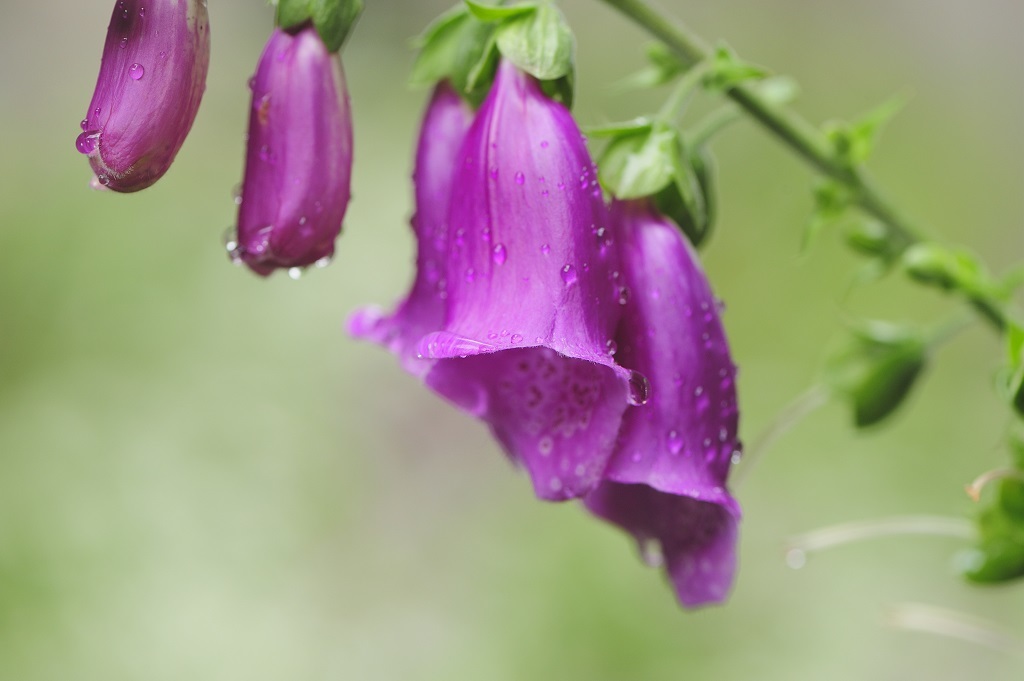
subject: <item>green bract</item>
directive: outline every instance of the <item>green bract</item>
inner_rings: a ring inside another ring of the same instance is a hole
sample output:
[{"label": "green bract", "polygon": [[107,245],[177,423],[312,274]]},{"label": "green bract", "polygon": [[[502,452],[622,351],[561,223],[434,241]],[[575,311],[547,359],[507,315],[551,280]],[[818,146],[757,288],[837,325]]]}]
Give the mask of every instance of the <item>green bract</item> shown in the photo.
[{"label": "green bract", "polygon": [[284,29],[296,29],[306,23],[312,22],[328,50],[333,53],[340,50],[363,9],[363,0],[277,0],[276,24]]},{"label": "green bract", "polygon": [[[704,192],[710,192],[710,177],[705,160],[687,152],[679,131],[661,121],[650,122],[639,121],[633,124],[621,124],[598,132],[611,135],[612,139],[604,150],[598,165],[601,183],[616,199],[627,200],[648,197],[660,197],[659,207],[682,227],[687,228],[688,235],[697,243],[708,230],[708,215]],[[695,165],[695,157],[704,167],[704,183]]]},{"label": "green bract", "polygon": [[854,412],[854,420],[857,427],[865,427],[878,423],[890,415],[902,404],[925,366],[927,357],[927,345],[923,334],[915,329],[879,322],[865,323],[854,329],[849,343],[827,360],[824,379],[831,387],[850,402]]}]

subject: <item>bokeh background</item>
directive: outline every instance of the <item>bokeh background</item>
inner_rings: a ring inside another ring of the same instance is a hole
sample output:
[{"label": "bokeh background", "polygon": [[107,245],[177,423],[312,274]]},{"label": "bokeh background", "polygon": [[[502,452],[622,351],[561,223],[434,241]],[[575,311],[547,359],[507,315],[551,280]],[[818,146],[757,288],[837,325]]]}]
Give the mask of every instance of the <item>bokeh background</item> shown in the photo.
[{"label": "bokeh background", "polygon": [[[0,169],[0,679],[12,681],[142,679],[276,680],[753,679],[1020,679],[1022,660],[967,643],[885,627],[888,605],[919,601],[974,613],[1024,637],[1024,586],[980,590],[961,583],[951,565],[960,539],[882,539],[813,555],[803,570],[788,569],[782,555],[787,536],[833,523],[911,513],[963,516],[973,511],[963,483],[1003,462],[1007,414],[990,389],[1001,348],[985,329],[972,330],[938,353],[933,371],[891,426],[856,434],[842,405],[827,405],[780,441],[736,490],[745,508],[739,581],[728,606],[691,613],[680,611],[660,574],[641,565],[626,537],[586,516],[577,506],[538,503],[480,426],[431,396],[380,350],[345,337],[343,319],[364,301],[391,305],[411,277],[410,152],[425,94],[404,87],[412,56],[407,42],[448,0],[372,0],[345,53],[357,130],[354,196],[334,265],[296,282],[279,275],[263,281],[228,263],[220,239],[234,218],[232,190],[241,177],[248,79],[273,19],[260,0],[212,0],[213,61],[199,120],[171,172],[154,188],[130,197],[91,192],[87,164],[72,144],[93,88],[111,2],[94,0],[5,3],[0,31],[0,126],[5,132]],[[967,243],[999,270],[1020,259],[1023,246],[1024,5],[1014,0],[720,0],[708,2],[659,1],[709,39],[724,39],[747,58],[799,79],[803,93],[796,106],[813,121],[856,115],[901,92],[910,103],[887,129],[872,166],[891,194],[947,241]],[[809,206],[810,172],[752,124],[739,124],[713,144],[720,162],[721,223],[704,259],[721,298],[741,375],[742,428],[749,441],[816,378],[824,348],[840,337],[844,316],[937,321],[954,308],[950,301],[895,278],[846,294],[858,261],[829,233],[805,256],[798,249]],[[624,119],[656,109],[665,92],[621,94],[609,85],[640,66],[644,36],[596,0],[564,0],[579,46],[578,116],[585,125]]]}]

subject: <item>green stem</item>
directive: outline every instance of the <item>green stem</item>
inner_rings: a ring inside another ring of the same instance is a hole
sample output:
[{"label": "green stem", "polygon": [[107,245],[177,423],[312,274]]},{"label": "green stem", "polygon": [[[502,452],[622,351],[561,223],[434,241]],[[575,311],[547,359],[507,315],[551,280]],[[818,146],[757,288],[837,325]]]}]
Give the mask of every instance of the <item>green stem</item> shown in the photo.
[{"label": "green stem", "polygon": [[[821,172],[849,189],[857,205],[866,213],[886,224],[902,249],[922,240],[922,233],[915,224],[884,196],[867,173],[861,168],[851,167],[836,156],[829,140],[819,129],[788,107],[770,101],[749,86],[740,84],[726,91],[726,95],[788,147]],[[687,63],[696,64],[709,58],[712,53],[710,46],[679,22],[671,22],[649,6],[644,0],[601,0],[618,10],[665,44]],[[1005,314],[997,302],[984,298],[970,297],[969,302],[991,326],[1001,332],[1007,325]]]}]

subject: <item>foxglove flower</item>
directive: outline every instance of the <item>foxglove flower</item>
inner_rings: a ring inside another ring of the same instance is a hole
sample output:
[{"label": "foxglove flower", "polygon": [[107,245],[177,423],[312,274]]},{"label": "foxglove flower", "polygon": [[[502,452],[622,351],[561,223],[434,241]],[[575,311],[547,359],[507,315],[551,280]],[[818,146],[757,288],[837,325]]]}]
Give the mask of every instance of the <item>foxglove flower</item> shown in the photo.
[{"label": "foxglove flower", "polygon": [[76,143],[78,151],[87,155],[96,177],[94,185],[120,192],[134,192],[151,186],[167,171],[189,132],[197,113],[204,90],[209,61],[210,41],[206,0],[185,0],[154,2],[138,0],[119,0],[115,5],[107,35],[95,91]]},{"label": "foxglove flower", "polygon": [[349,202],[352,159],[352,125],[348,95],[340,57],[329,52],[312,26],[307,25],[294,35],[277,28],[268,40],[251,83],[252,95],[246,160],[236,236],[227,243],[232,259],[265,276],[279,268],[297,268],[329,262]]},{"label": "foxglove flower", "polygon": [[433,361],[426,384],[464,410],[486,421],[511,458],[529,471],[537,495],[550,501],[582,496],[597,483],[609,457],[629,398],[630,373],[614,364],[612,335],[620,313],[615,282],[616,253],[606,226],[607,216],[593,165],[580,132],[567,109],[544,95],[538,82],[507,61],[500,64],[495,81],[464,140],[453,175],[446,274],[446,310],[443,328],[419,341],[419,353]]},{"label": "foxglove flower", "polygon": [[658,547],[680,602],[688,608],[723,600],[733,583],[739,506],[725,487],[732,459],[740,455],[737,434],[738,416],[734,368],[714,297],[695,252],[677,227],[659,214],[646,201],[616,202],[611,210],[621,261],[621,272],[631,292],[617,333],[618,359],[626,367],[643,373],[650,380],[651,396],[646,406],[627,411],[614,455],[605,470],[602,484],[584,499],[590,511],[632,533],[643,549]]},{"label": "foxglove flower", "polygon": [[349,330],[355,336],[382,344],[397,355],[405,368],[416,375],[422,375],[431,364],[417,357],[416,346],[422,336],[441,328],[444,322],[446,291],[446,257],[448,246],[448,208],[452,185],[452,172],[463,140],[473,118],[471,109],[446,81],[436,87],[422,122],[413,177],[415,190],[416,211],[411,221],[417,243],[416,275],[411,290],[392,315],[384,317],[378,308],[367,308],[356,313],[349,323]]}]

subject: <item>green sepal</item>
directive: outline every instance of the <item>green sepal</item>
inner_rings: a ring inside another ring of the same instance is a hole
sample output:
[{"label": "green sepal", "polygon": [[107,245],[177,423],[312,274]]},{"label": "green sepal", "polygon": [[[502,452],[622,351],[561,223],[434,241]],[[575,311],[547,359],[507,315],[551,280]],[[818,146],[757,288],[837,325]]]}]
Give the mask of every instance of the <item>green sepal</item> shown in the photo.
[{"label": "green sepal", "polygon": [[838,182],[831,180],[820,180],[813,186],[813,194],[814,206],[804,230],[801,245],[801,251],[806,252],[826,228],[839,223],[846,218],[853,203],[853,198],[848,188]]},{"label": "green sepal", "polygon": [[714,159],[710,152],[704,145],[689,150],[689,164],[693,171],[692,176],[696,183],[703,208],[702,214],[691,209],[684,201],[677,182],[672,183],[655,195],[655,202],[660,212],[674,220],[695,247],[700,247],[707,239],[713,230],[717,211],[716,182]]},{"label": "green sepal", "polygon": [[855,425],[860,428],[876,424],[893,414],[906,399],[926,365],[927,357],[927,344],[925,336],[921,331],[907,327],[883,322],[864,322],[855,327],[847,344],[826,361],[824,379],[836,392],[846,398],[852,405]]},{"label": "green sepal", "polygon": [[978,258],[963,249],[951,249],[936,243],[927,242],[913,245],[902,254],[902,265],[909,276],[919,282],[930,285],[949,291],[955,290],[963,293],[970,297],[998,297],[1002,294],[998,286],[991,278]]},{"label": "green sepal", "polygon": [[765,78],[769,73],[762,68],[742,60],[727,46],[723,44],[716,48],[711,64],[711,70],[704,76],[703,83],[705,89],[712,91],[725,91],[745,82]]},{"label": "green sepal", "polygon": [[440,80],[449,80],[455,89],[475,106],[481,103],[488,90],[496,68],[497,56],[494,38],[494,24],[478,21],[464,5],[460,4],[447,11],[430,24],[414,44],[421,49],[412,69],[410,85],[421,87],[431,87]]},{"label": "green sepal", "polygon": [[497,46],[501,54],[522,70],[542,81],[553,81],[568,77],[573,71],[574,38],[571,31],[558,9],[548,3],[533,7],[532,11],[514,15],[501,21],[496,30]]},{"label": "green sepal", "polygon": [[960,558],[963,575],[968,581],[984,584],[997,584],[1024,577],[1024,482],[1014,478],[999,480],[994,498],[980,514],[977,520],[980,538],[978,546],[962,554]]},{"label": "green sepal", "polygon": [[594,137],[617,137],[623,135],[645,132],[651,129],[653,121],[646,117],[639,117],[629,121],[611,123],[601,126],[585,128],[584,132],[589,136]]},{"label": "green sepal", "polygon": [[[1006,332],[1006,339],[1009,369],[1006,373],[1006,398],[1018,415],[1024,416],[1024,327],[1011,320],[1007,325]],[[1024,459],[1024,445],[1015,450],[1021,454],[1021,458]]]},{"label": "green sepal", "polygon": [[363,0],[277,0],[276,24],[286,30],[294,30],[311,21],[330,53],[341,49],[363,9]]},{"label": "green sepal", "polygon": [[525,15],[534,12],[538,9],[538,4],[531,2],[525,2],[510,6],[496,6],[488,5],[471,0],[464,0],[465,5],[474,16],[481,21],[488,22],[496,22]]},{"label": "green sepal", "polygon": [[885,124],[903,108],[905,101],[902,97],[894,97],[852,122],[832,121],[824,125],[824,132],[832,144],[836,158],[844,165],[851,168],[861,165],[868,160],[873,151],[880,133]]},{"label": "green sepal", "polygon": [[660,41],[648,45],[646,49],[646,55],[649,65],[619,82],[615,85],[619,90],[647,89],[657,87],[669,83],[688,70],[689,66],[680,59],[677,54]]}]

